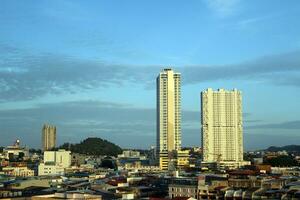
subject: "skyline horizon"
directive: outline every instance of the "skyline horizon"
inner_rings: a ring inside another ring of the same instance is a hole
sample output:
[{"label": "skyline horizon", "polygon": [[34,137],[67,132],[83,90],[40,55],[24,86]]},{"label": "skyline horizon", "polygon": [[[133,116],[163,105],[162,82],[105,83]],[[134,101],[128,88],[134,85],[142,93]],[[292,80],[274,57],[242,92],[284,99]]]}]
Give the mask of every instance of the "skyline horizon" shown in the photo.
[{"label": "skyline horizon", "polygon": [[40,146],[42,124],[47,123],[55,124],[58,128],[58,142],[66,141],[77,142],[88,136],[97,136],[125,147],[146,147],[155,144],[156,97],[155,82],[158,73],[165,66],[170,66],[182,74],[182,146],[200,146],[200,92],[208,88],[236,88],[243,92],[243,112],[245,149],[256,149],[273,145],[280,146],[300,141],[300,95],[298,91],[300,86],[300,28],[298,24],[300,5],[299,0],[292,0],[283,4],[281,0],[252,1],[234,0],[192,0],[187,3],[175,0],[131,1],[116,0],[112,1],[94,0],[87,1],[57,0],[29,0],[25,1],[13,0],[2,0],[0,9],[0,145],[9,145],[18,137],[22,142],[31,146]]},{"label": "skyline horizon", "polygon": [[[152,146],[150,143],[150,146],[144,148],[138,147],[140,148],[132,147],[124,147],[121,145],[102,137],[100,136],[102,135],[97,135],[91,134],[93,135],[88,135],[87,137],[73,142],[75,145],[75,143],[79,143],[88,138],[90,138],[97,137],[114,143],[124,149],[136,149],[147,150],[153,146],[157,147],[156,146],[154,142]],[[244,148],[245,151],[260,150],[262,150],[268,148],[272,146],[280,147],[288,145],[298,145],[296,144],[288,144],[284,145],[280,145],[282,146],[275,145],[263,146],[260,148]],[[230,89],[220,87],[215,89],[209,87],[199,92],[199,94],[200,94],[208,89],[213,89],[213,91],[218,91],[223,89],[225,90],[232,91],[236,90],[240,91],[243,95],[243,91],[238,90],[239,89],[235,87]],[[54,126],[57,130],[57,126],[55,124],[47,122],[46,122],[41,125],[41,138],[42,136],[42,131],[44,126],[47,125]],[[201,137],[201,108],[199,111],[199,125],[200,139]],[[199,145],[196,144],[191,146],[185,145],[184,144],[182,148],[195,147],[201,147],[201,139]],[[60,141],[57,146],[58,147],[68,142]],[[243,123],[244,125],[244,118],[250,113],[243,113]],[[161,68],[161,72],[162,71],[165,69],[174,69],[169,66],[166,68]],[[34,149],[41,149],[42,145],[40,143],[40,147],[35,146]],[[69,101],[71,102],[66,102],[69,103],[77,103],[74,101]],[[9,145],[1,145],[1,143],[0,142],[0,146],[2,146],[4,147]],[[21,139],[17,137],[14,141]],[[156,131],[154,134],[154,137],[156,137]],[[177,72],[181,74],[180,70],[179,72],[178,70]],[[157,111],[155,107],[155,109],[155,114]],[[248,146],[246,145],[245,145],[245,141],[243,146]],[[243,125],[243,130],[245,128]],[[201,100],[200,103],[201,105]]]}]

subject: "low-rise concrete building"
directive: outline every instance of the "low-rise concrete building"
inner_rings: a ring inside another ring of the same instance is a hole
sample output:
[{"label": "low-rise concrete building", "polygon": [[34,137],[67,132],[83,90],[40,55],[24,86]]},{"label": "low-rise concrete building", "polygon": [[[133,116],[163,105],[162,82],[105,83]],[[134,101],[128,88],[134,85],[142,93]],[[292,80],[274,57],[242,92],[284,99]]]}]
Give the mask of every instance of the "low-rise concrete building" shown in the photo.
[{"label": "low-rise concrete building", "polygon": [[87,199],[92,200],[102,200],[102,199],[101,195],[91,194],[93,193],[82,191],[70,191],[68,192],[62,192],[53,194],[45,195],[39,195],[31,197],[31,200],[53,200],[70,199],[74,199],[83,200]]},{"label": "low-rise concrete building", "polygon": [[198,199],[198,190],[197,185],[184,185],[170,184],[169,187],[169,198],[180,197],[194,197],[192,198]]},{"label": "low-rise concrete building", "polygon": [[2,167],[2,172],[3,170],[4,174],[18,177],[29,177],[34,176],[34,170],[32,170],[27,167],[4,167],[3,169]]},{"label": "low-rise concrete building", "polygon": [[71,151],[59,150],[57,151],[45,151],[44,154],[44,162],[39,164],[38,170],[38,174],[39,176],[48,175],[63,175],[65,169],[71,166]]},{"label": "low-rise concrete building", "polygon": [[21,141],[17,139],[13,145],[11,146],[7,146],[7,147],[3,149],[3,154],[5,159],[10,160],[27,160],[29,157],[29,150],[25,147],[21,147],[20,142]]}]

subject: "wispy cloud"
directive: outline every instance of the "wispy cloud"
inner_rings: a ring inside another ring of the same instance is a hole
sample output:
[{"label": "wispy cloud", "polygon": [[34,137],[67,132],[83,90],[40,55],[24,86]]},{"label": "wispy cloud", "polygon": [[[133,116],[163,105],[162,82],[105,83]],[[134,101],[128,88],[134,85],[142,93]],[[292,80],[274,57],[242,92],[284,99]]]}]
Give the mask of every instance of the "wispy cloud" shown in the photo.
[{"label": "wispy cloud", "polygon": [[[0,118],[1,136],[0,145],[7,145],[13,142],[17,138],[21,139],[22,143],[34,147],[40,147],[41,135],[41,128],[44,123],[50,123],[56,125],[58,130],[57,134],[59,143],[67,142],[77,142],[87,137],[91,136],[100,137],[116,143],[124,147],[145,148],[155,144],[156,130],[155,119],[156,113],[154,108],[137,108],[130,105],[101,101],[73,101],[57,103],[40,104],[33,108],[0,110]],[[274,124],[258,124],[245,127],[245,144],[247,148],[261,148],[262,146],[279,145],[287,144],[299,140],[299,136],[290,131],[296,131],[300,129],[300,122],[296,120]],[[184,145],[200,145],[201,130],[200,129],[200,111],[188,111],[182,110],[182,136]],[[274,130],[280,131],[285,130],[285,135],[279,134],[273,135]],[[270,134],[277,140],[275,141],[270,141]],[[264,135],[267,131],[272,132],[268,135]],[[262,130],[263,134],[257,133]]]},{"label": "wispy cloud", "polygon": [[[0,44],[0,101],[10,101],[29,100],[44,96],[48,94],[75,93],[97,88],[106,88],[111,86],[121,85],[130,82],[137,84],[143,85],[147,88],[154,88],[156,76],[163,66],[137,66],[118,64],[108,64],[99,60],[86,60],[75,57],[54,54],[40,53],[42,54],[31,53],[25,50],[12,47],[6,45]],[[250,81],[258,81],[276,85],[300,86],[300,51],[298,51],[262,57],[251,61],[228,65],[198,65],[186,66],[183,68],[177,68],[178,71],[182,73],[183,84],[192,84],[220,80],[230,80],[234,79]]]},{"label": "wispy cloud", "polygon": [[265,20],[271,17],[269,16],[262,16],[260,17],[255,17],[244,19],[241,20],[237,22],[238,29],[239,28],[244,28],[249,26],[253,24],[256,24]]},{"label": "wispy cloud", "polygon": [[234,14],[240,1],[241,0],[205,0],[205,1],[210,9],[214,12],[221,17],[226,17],[231,15]]},{"label": "wispy cloud", "polygon": [[135,71],[133,66],[107,64],[100,61],[90,60],[83,60],[74,57],[43,53],[41,54],[32,54],[20,49],[11,48],[5,45],[0,45],[0,99],[5,100],[24,100],[33,99],[48,94],[57,94],[66,92],[70,93],[98,87],[105,87],[112,84],[120,85],[124,83],[124,81],[133,81],[138,79],[143,81],[147,73],[140,74],[143,72],[147,72],[149,69],[140,69]]},{"label": "wispy cloud", "polygon": [[263,31],[266,26],[266,22],[268,25],[270,22],[271,21],[275,21],[279,19],[280,16],[281,18],[280,14],[271,14],[273,15],[268,15],[254,16],[246,18],[239,19],[238,21],[233,24],[233,28],[241,31],[245,31],[255,33],[259,31]]},{"label": "wispy cloud", "polygon": [[95,17],[89,10],[84,8],[84,5],[74,1],[67,0],[61,1],[57,0],[53,0],[51,1],[41,2],[40,9],[39,9],[42,15],[50,18],[54,20],[63,21],[69,21],[78,22],[90,19],[91,17]]},{"label": "wispy cloud", "polygon": [[[67,141],[76,142],[90,136],[95,136],[105,138],[125,147],[146,147],[155,144],[156,127],[155,123],[156,111],[154,108],[137,108],[130,105],[100,101],[72,101],[67,102],[44,104],[40,104],[33,108],[20,109],[0,110],[0,116],[1,138],[0,145],[6,145],[13,141],[18,137],[25,143],[30,145],[39,146],[40,142],[42,125],[47,122],[57,126],[59,144]],[[182,111],[182,119],[188,124],[189,121],[198,122],[197,130],[197,134],[200,134],[200,129],[199,112],[189,111]],[[188,126],[183,126],[183,131],[188,134],[189,132]]]},{"label": "wispy cloud", "polygon": [[[209,81],[218,80],[228,80],[232,79],[247,80],[259,80],[263,82],[268,82],[274,84],[287,84],[296,86],[300,86],[298,81],[296,81],[299,74],[300,74],[300,50],[292,52],[262,57],[254,60],[237,64],[218,66],[191,66],[184,68],[183,73],[186,78],[184,83],[193,83]],[[277,76],[281,76],[280,80],[276,79]],[[290,81],[292,76],[296,80]]]}]

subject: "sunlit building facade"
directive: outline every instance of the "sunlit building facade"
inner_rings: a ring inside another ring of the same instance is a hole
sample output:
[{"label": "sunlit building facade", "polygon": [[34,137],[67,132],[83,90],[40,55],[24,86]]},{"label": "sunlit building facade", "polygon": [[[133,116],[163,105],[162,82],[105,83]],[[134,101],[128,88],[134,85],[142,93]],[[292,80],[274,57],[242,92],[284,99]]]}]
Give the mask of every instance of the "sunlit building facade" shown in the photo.
[{"label": "sunlit building facade", "polygon": [[243,162],[243,134],[242,111],[242,93],[236,89],[230,91],[222,89],[214,91],[210,88],[201,93],[202,125],[202,137],[203,159],[204,162],[218,162],[239,163]]},{"label": "sunlit building facade", "polygon": [[159,161],[161,169],[167,169],[168,167],[171,152],[181,150],[181,87],[181,78],[180,73],[176,73],[171,69],[163,69],[157,78],[157,152],[159,157]]}]

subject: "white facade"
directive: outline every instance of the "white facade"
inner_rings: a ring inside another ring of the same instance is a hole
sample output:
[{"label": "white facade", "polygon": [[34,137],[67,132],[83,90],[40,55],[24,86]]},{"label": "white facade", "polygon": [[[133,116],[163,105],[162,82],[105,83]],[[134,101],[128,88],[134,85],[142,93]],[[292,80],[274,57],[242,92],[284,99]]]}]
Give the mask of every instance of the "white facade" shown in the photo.
[{"label": "white facade", "polygon": [[40,165],[39,163],[38,170],[38,174],[39,176],[52,175],[64,175],[64,169],[66,168],[61,167],[61,166],[48,163],[47,164],[43,163],[41,163]]},{"label": "white facade", "polygon": [[7,146],[7,147],[3,149],[3,152],[5,159],[16,158],[20,158],[18,157],[23,156],[23,160],[24,158],[25,160],[29,158],[29,150],[27,148],[23,147],[20,146],[20,140],[17,139],[14,144],[15,145],[9,146]]},{"label": "white facade", "polygon": [[210,88],[201,93],[201,97],[202,119],[202,137],[203,159],[204,162],[243,162],[243,135],[242,112],[242,97],[241,92],[235,89],[231,91],[220,89],[218,91],[214,91]]},{"label": "white facade", "polygon": [[22,158],[27,159],[29,156],[29,150],[25,148],[15,148],[15,149],[10,146],[8,147],[3,150],[4,156],[7,159],[11,158],[10,157],[11,154],[14,157],[18,157],[20,155],[24,155],[24,157]]},{"label": "white facade", "polygon": [[27,177],[34,176],[34,170],[32,170],[27,167],[3,167],[2,171],[6,174],[8,175],[20,177]]},{"label": "white facade", "polygon": [[71,165],[71,151],[59,150],[57,151],[45,151],[44,154],[44,163],[55,163],[57,165],[64,167],[70,167]]},{"label": "white facade", "polygon": [[174,150],[181,150],[181,95],[180,91],[181,83],[180,73],[176,73],[170,69],[164,69],[157,78],[157,151],[161,152],[165,151],[170,152]]},{"label": "white facade", "polygon": [[177,151],[181,149],[181,78],[180,73],[175,73],[171,68],[162,70],[157,78],[157,155],[159,155],[159,165],[162,170],[168,169],[172,158],[173,151]]},{"label": "white facade", "polygon": [[133,158],[131,157],[137,158],[141,157],[140,154],[140,152],[138,151],[128,150],[126,150],[122,152],[123,153],[117,156],[120,158],[126,157],[124,158],[128,157],[126,158]]},{"label": "white facade", "polygon": [[41,175],[59,175],[64,174],[64,169],[70,167],[71,165],[71,151],[59,150],[57,151],[45,151],[44,154],[44,162],[39,165],[38,174]]},{"label": "white facade", "polygon": [[88,199],[93,200],[102,200],[102,196],[101,195],[91,194],[79,191],[69,191],[67,192],[57,192],[53,194],[40,195],[34,196],[30,199],[70,199],[75,200],[73,199],[82,200]]}]

